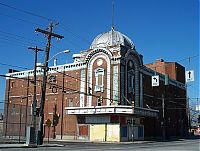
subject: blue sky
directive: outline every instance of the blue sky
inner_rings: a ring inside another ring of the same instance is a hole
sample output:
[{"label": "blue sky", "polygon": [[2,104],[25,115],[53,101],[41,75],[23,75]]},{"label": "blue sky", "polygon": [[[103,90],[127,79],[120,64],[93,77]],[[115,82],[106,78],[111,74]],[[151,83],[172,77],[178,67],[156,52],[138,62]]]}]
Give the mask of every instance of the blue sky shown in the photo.
[{"label": "blue sky", "polygon": [[[72,54],[77,53],[82,50],[88,49],[94,38],[99,34],[110,30],[112,22],[112,0],[62,0],[58,1],[48,0],[22,0],[18,1],[8,0],[0,0],[0,17],[1,21],[0,28],[0,48],[1,52],[0,65],[0,74],[6,74],[10,66],[4,65],[5,64],[33,69],[33,53],[26,48],[37,46],[44,49],[46,44],[46,38],[40,33],[37,34],[33,31],[38,27],[44,29],[48,27],[49,22],[46,18],[54,19],[54,23],[59,22],[59,25],[55,26],[53,31],[66,37],[59,41],[52,39],[52,47],[50,57],[63,50],[67,49],[72,50],[70,54],[63,54],[58,56],[58,64],[68,63],[72,62]],[[115,0],[114,19],[115,30],[117,30],[128,36],[136,46],[138,52],[144,56],[144,63],[149,63],[154,62],[157,58],[162,58],[166,61],[177,61],[181,64],[186,67],[186,70],[192,69],[195,73],[195,81],[190,83],[188,87],[188,93],[190,97],[195,98],[200,97],[199,92],[199,55],[199,28],[199,0]],[[0,77],[0,95],[3,102],[5,92],[5,78]],[[38,57],[39,62],[43,62],[44,54],[40,53]],[[190,59],[190,64],[188,57],[197,56]],[[192,102],[197,102],[193,98]],[[50,62],[51,66],[54,63]],[[23,70],[18,68],[14,69]]]}]

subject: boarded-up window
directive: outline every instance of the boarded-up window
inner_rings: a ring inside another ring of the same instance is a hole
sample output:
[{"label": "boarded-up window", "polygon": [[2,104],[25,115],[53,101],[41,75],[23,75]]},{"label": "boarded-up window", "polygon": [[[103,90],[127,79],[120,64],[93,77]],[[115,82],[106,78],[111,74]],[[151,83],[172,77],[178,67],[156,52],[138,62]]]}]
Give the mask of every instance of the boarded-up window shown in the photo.
[{"label": "boarded-up window", "polygon": [[79,127],[79,135],[82,136],[88,136],[88,126],[86,125],[82,125],[80,126]]}]

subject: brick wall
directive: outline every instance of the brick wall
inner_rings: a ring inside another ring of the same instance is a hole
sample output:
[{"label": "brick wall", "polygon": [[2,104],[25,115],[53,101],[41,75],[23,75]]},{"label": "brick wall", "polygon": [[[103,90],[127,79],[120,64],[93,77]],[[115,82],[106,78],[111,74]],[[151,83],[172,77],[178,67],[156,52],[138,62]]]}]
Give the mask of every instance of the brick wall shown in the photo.
[{"label": "brick wall", "polygon": [[157,59],[155,63],[149,64],[144,65],[149,68],[162,74],[168,74],[170,78],[171,78],[180,82],[185,83],[185,68],[179,64],[175,62],[164,62],[164,60],[162,59]]}]

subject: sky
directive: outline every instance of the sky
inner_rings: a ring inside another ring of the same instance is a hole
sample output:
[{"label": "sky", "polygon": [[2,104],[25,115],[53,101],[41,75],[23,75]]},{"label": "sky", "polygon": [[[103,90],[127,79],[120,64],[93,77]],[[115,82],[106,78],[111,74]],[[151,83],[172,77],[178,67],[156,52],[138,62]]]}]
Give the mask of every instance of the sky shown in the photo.
[{"label": "sky", "polygon": [[[114,0],[114,15],[112,15],[112,0],[61,0],[57,1],[51,0],[22,0],[18,1],[8,0],[0,0],[0,49],[1,53],[0,62],[0,74],[6,75],[10,67],[21,71],[26,69],[23,68],[33,69],[34,60],[34,53],[27,48],[36,46],[44,50],[47,42],[47,37],[40,33],[35,33],[36,28],[46,29],[52,19],[54,24],[53,31],[54,32],[65,37],[62,40],[52,39],[52,46],[50,52],[50,57],[59,52],[67,49],[71,50],[69,54],[61,54],[57,56],[58,60],[58,64],[71,63],[73,54],[89,48],[94,38],[99,34],[111,30],[112,22],[112,16],[114,16],[114,23],[115,30],[119,31],[129,37],[135,45],[138,52],[144,56],[144,64],[151,63],[157,59],[161,58],[169,62],[177,62],[184,66],[188,70],[194,70],[195,76],[195,81],[188,83],[188,95],[191,99],[191,103],[197,103],[197,98],[200,98],[199,91],[199,15],[199,0]],[[0,77],[0,102],[4,100],[5,92],[5,78]],[[44,62],[44,53],[39,52],[38,57],[38,62]],[[53,66],[53,61],[48,63]]]}]

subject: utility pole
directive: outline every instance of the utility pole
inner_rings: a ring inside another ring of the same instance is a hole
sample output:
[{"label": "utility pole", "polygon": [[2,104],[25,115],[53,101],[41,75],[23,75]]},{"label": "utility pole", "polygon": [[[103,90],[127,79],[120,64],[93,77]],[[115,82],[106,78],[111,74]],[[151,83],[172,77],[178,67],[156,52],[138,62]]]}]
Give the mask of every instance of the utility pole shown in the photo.
[{"label": "utility pole", "polygon": [[49,26],[48,31],[47,30],[43,30],[39,28],[38,28],[34,31],[39,32],[46,35],[47,37],[47,43],[45,55],[45,62],[43,70],[43,75],[42,88],[41,92],[40,109],[40,120],[38,133],[37,142],[38,145],[42,145],[43,143],[43,131],[44,115],[44,109],[45,99],[46,89],[47,75],[48,67],[49,55],[51,44],[51,38],[54,37],[60,39],[64,38],[65,37],[54,33],[52,33],[53,25],[52,21]]},{"label": "utility pole", "polygon": [[[190,106],[189,102],[189,98],[188,96],[186,100],[187,102],[187,108],[188,122],[188,131],[191,132],[191,120],[190,113],[191,115],[190,110],[189,104]],[[189,137],[189,132],[188,135]],[[186,96],[187,96],[187,95],[186,94]]]},{"label": "utility pole", "polygon": [[38,51],[45,51],[36,47],[38,46],[34,47],[29,47],[28,49],[34,50],[35,55],[34,58],[34,89],[33,96],[32,111],[32,124],[34,128],[34,143],[36,143],[36,109],[37,105],[36,96],[36,83],[37,85],[36,80],[37,80],[36,77],[37,79],[36,75],[37,61],[37,55]]},{"label": "utility pole", "polygon": [[162,95],[162,136],[163,142],[165,139],[165,101],[163,93]]},{"label": "utility pole", "polygon": [[25,135],[26,135],[27,121],[27,116],[28,112],[27,114],[28,110],[28,101],[29,97],[28,99],[29,93],[29,87],[30,81],[29,83],[30,79],[29,74],[28,72],[27,86],[26,93],[26,109],[25,118],[26,116],[25,121]]},{"label": "utility pole", "polygon": [[[8,81],[8,85],[7,98],[6,112],[6,119],[5,123],[6,121],[5,130],[5,137],[7,137],[7,130],[8,128],[7,129],[9,121],[8,120],[9,114],[9,110],[8,112],[10,105],[9,106],[10,100],[10,96],[11,90],[10,86],[11,80],[9,77]],[[5,101],[6,101],[6,100],[5,99]]]},{"label": "utility pole", "polygon": [[62,111],[61,116],[61,140],[63,137],[63,115],[64,101],[64,95],[65,87],[64,89],[65,84],[64,86],[65,81],[64,83],[65,77],[65,68],[63,72],[62,86],[62,102],[61,106],[62,110],[61,108]]}]

